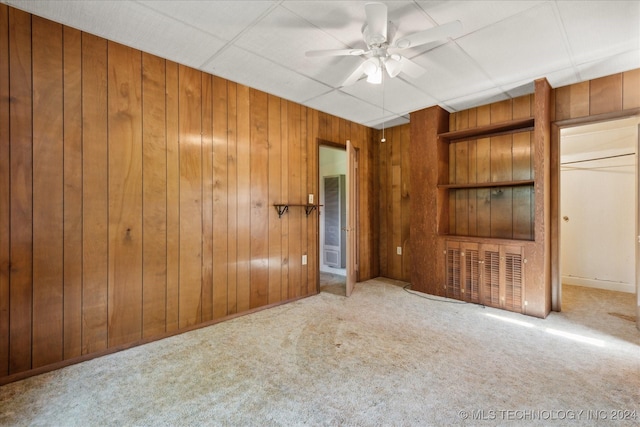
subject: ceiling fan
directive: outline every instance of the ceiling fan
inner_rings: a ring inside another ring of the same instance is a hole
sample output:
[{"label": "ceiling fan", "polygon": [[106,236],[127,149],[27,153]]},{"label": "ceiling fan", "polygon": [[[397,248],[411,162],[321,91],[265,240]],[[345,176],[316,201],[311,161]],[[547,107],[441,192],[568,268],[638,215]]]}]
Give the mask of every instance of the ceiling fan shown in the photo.
[{"label": "ceiling fan", "polygon": [[331,56],[360,56],[366,59],[360,65],[344,82],[341,86],[348,86],[353,84],[365,74],[369,83],[379,84],[382,80],[383,68],[391,78],[396,77],[401,71],[412,77],[418,77],[426,71],[423,67],[399,53],[403,50],[423,45],[430,42],[457,35],[462,31],[462,25],[460,21],[456,21],[405,36],[395,41],[392,40],[395,32],[395,26],[387,19],[387,5],[377,2],[365,3],[366,21],[362,28],[362,33],[367,49],[346,49],[316,50],[306,52],[306,56],[312,57]]}]

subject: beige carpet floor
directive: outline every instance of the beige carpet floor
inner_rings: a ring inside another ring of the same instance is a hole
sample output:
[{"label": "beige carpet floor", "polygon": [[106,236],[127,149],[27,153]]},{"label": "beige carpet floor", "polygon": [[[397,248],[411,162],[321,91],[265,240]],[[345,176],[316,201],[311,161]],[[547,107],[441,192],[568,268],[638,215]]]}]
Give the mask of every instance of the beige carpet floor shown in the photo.
[{"label": "beige carpet floor", "polygon": [[[317,426],[548,425],[638,425],[640,406],[640,334],[632,320],[634,295],[605,292],[594,297],[588,288],[564,287],[565,312],[551,314],[544,320],[475,305],[413,295],[395,281],[378,279],[358,284],[349,299],[326,292],[305,299],[0,387],[0,425],[23,426],[246,426]],[[584,300],[594,302],[586,314],[583,309]]]}]

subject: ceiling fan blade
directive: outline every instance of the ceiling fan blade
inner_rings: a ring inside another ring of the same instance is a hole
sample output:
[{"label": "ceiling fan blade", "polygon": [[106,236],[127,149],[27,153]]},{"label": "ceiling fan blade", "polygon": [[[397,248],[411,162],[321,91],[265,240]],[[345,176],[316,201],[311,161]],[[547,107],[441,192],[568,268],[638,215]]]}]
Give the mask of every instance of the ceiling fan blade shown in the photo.
[{"label": "ceiling fan blade", "polygon": [[423,31],[411,34],[396,41],[394,47],[401,49],[416,47],[430,42],[456,36],[462,32],[462,23],[459,21],[453,21],[446,24]]},{"label": "ceiling fan blade", "polygon": [[413,78],[418,78],[426,72],[426,69],[410,59],[405,57],[401,57],[400,61],[401,67],[401,71]]},{"label": "ceiling fan blade", "polygon": [[379,44],[384,43],[387,39],[387,8],[384,3],[365,3],[366,22],[367,42],[369,44]]},{"label": "ceiling fan blade", "polygon": [[315,57],[336,56],[358,56],[362,55],[366,53],[366,51],[362,49],[331,49],[327,50],[320,50],[308,51],[304,54],[308,57]]}]

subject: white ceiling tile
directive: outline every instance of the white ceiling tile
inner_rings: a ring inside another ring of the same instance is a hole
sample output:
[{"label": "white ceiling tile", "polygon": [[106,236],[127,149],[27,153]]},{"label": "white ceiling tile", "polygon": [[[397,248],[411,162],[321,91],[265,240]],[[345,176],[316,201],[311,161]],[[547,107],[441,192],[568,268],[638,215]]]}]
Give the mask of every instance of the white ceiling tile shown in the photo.
[{"label": "white ceiling tile", "polygon": [[330,88],[322,84],[303,76],[269,60],[236,47],[232,47],[225,50],[217,57],[215,61],[207,65],[205,70],[213,74],[250,87],[272,94],[277,95],[285,99],[300,103],[309,98],[327,92]]},{"label": "white ceiling tile", "polygon": [[280,64],[284,67],[294,69],[299,73],[334,87],[339,87],[352,71],[359,63],[361,59],[354,57],[308,57],[304,54],[308,51],[337,48],[344,48],[344,46],[336,46],[336,41],[324,32],[318,29],[285,8],[279,7],[254,26],[239,37],[235,45]]},{"label": "white ceiling tile", "polygon": [[231,40],[276,4],[276,2],[263,0],[251,1],[247,0],[239,1],[198,1],[190,0],[186,1],[146,0],[137,0],[142,4],[171,18],[227,41]]},{"label": "white ceiling tile", "polygon": [[379,117],[381,113],[381,109],[376,106],[349,95],[337,90],[330,92],[309,100],[303,104],[308,107],[359,123],[367,122],[375,119]]},{"label": "white ceiling tile", "polygon": [[501,101],[510,98],[501,88],[495,87],[490,89],[470,94],[460,97],[448,100],[444,103],[443,108],[444,108],[451,112],[463,110],[481,105],[488,104],[488,103]]},{"label": "white ceiling tile", "polygon": [[484,1],[480,0],[470,1],[466,0],[460,1],[419,1],[416,3],[439,25],[456,20],[460,20],[463,25],[465,33],[470,33],[503,20],[507,18],[532,8],[544,2],[543,0],[529,1]]},{"label": "white ceiling tile", "polygon": [[581,2],[573,1],[561,1],[556,3],[561,16],[561,20],[565,28],[575,64],[580,64],[599,57],[604,58],[611,55],[616,55],[633,50],[640,51],[640,1]]},{"label": "white ceiling tile", "polygon": [[546,3],[493,25],[461,38],[456,41],[490,77],[497,84],[505,84],[513,81],[536,78],[548,72],[569,67],[571,64],[562,33],[554,14],[552,4]]},{"label": "white ceiling tile", "polygon": [[589,80],[629,70],[640,68],[640,51],[636,50],[627,52],[617,55],[585,63],[577,66],[582,81]]},{"label": "white ceiling tile", "polygon": [[486,75],[467,54],[454,43],[449,43],[413,59],[427,70],[423,76],[413,79],[413,83],[437,99],[448,99],[462,96],[470,92],[477,92],[487,89],[493,85]]},{"label": "white ceiling tile", "polygon": [[426,104],[433,104],[436,100],[399,78],[390,79],[386,78],[384,84],[384,100],[383,99],[383,85],[376,85],[368,83],[363,79],[351,86],[340,89],[346,93],[363,100],[371,104],[379,106],[379,115],[382,115],[382,105],[384,101],[384,110],[398,114],[403,114],[420,109]]}]

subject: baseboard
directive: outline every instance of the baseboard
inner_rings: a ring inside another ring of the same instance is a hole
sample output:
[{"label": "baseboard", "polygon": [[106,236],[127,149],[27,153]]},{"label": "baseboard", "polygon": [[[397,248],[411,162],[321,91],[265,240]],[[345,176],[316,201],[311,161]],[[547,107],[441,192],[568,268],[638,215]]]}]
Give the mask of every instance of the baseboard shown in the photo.
[{"label": "baseboard", "polygon": [[622,292],[631,293],[635,294],[636,292],[635,285],[631,283],[616,282],[603,280],[582,278],[573,276],[562,276],[562,283],[564,284],[581,286]]}]

